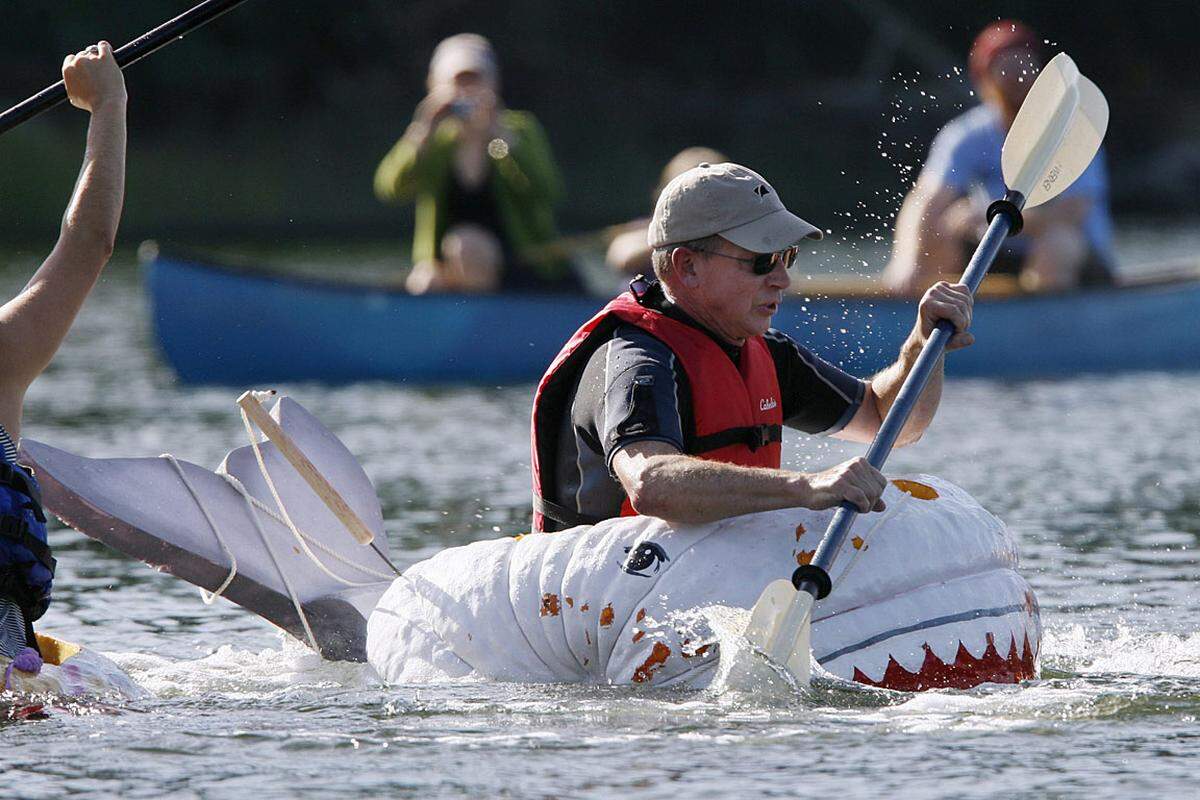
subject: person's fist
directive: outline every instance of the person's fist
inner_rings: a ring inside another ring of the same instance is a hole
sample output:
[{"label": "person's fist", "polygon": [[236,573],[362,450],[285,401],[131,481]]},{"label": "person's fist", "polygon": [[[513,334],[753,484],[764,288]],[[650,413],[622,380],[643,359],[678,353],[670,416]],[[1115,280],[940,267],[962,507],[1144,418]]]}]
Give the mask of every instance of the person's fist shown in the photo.
[{"label": "person's fist", "polygon": [[973,311],[973,298],[967,286],[963,284],[951,284],[945,281],[939,281],[927,290],[920,303],[918,313],[920,330],[923,338],[927,340],[940,320],[947,320],[952,324],[955,331],[945,347],[948,352],[968,346],[974,342],[974,336],[967,331],[971,323]]},{"label": "person's fist", "polygon": [[809,496],[805,499],[804,506],[817,510],[835,507],[846,501],[856,506],[860,513],[885,510],[886,505],[881,497],[887,485],[887,479],[863,457],[857,457],[825,470],[808,475]]},{"label": "person's fist", "polygon": [[126,91],[122,72],[116,63],[111,45],[107,41],[102,41],[64,59],[62,70],[64,83],[70,103],[79,108],[92,112],[109,103],[116,102],[125,103]]}]

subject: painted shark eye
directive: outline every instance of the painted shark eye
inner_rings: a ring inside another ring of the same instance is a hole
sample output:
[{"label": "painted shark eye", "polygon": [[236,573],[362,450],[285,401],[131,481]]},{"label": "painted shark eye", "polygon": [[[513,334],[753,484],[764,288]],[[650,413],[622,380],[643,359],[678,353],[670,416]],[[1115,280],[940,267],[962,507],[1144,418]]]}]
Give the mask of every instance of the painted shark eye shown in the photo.
[{"label": "painted shark eye", "polygon": [[662,564],[670,560],[665,550],[655,542],[643,542],[635,548],[629,547],[624,548],[627,558],[622,566],[623,571],[629,574],[648,578],[650,574],[656,574],[660,571]]}]

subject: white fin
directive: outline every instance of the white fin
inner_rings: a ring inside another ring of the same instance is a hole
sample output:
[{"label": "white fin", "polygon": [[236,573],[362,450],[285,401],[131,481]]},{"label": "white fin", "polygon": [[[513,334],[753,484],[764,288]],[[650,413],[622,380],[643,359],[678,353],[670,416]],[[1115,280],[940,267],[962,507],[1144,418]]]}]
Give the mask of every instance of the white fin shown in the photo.
[{"label": "white fin", "polygon": [[[22,459],[32,465],[42,486],[44,506],[76,530],[211,592],[216,592],[316,646],[327,658],[365,659],[365,619],[394,576],[385,560],[372,548],[360,546],[271,445],[261,445],[265,463],[300,534],[299,539],[281,519],[249,446],[231,452],[222,465],[262,507],[255,506],[225,476],[174,458],[88,459],[27,439],[22,442]],[[276,418],[370,528],[382,534],[382,513],[370,481],[344,445],[296,402],[283,397],[275,408]],[[386,554],[386,538],[379,534],[376,543]]]},{"label": "white fin", "polygon": [[[280,396],[269,412],[304,454],[345,500],[374,535],[378,547],[387,553],[387,540],[384,534],[382,512],[374,486],[359,463],[342,442],[301,405],[287,396]],[[295,521],[303,520],[306,532],[340,544],[339,538],[351,536],[342,524],[272,443],[263,441],[259,446],[269,474],[288,512]],[[247,445],[229,452],[217,471],[237,478],[249,492],[273,510],[277,510],[269,488],[263,478],[252,447]]]}]

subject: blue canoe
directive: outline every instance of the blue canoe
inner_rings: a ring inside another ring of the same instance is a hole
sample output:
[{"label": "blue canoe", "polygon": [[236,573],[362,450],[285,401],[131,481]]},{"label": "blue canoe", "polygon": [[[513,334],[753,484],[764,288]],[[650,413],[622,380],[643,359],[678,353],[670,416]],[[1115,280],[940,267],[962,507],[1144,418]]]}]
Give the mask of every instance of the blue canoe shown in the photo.
[{"label": "blue canoe", "polygon": [[[146,265],[146,279],[155,336],[166,359],[183,382],[245,385],[294,380],[313,380],[332,383],[379,380],[427,384],[492,384],[536,381],[564,341],[605,302],[594,296],[523,295],[411,296],[397,288],[341,283],[160,255]],[[957,376],[1029,377],[1132,370],[1200,369],[1200,272],[1193,272],[1122,287],[1057,295],[980,298],[974,317],[975,346],[948,356],[948,373]],[[915,303],[877,296],[864,286],[837,296],[800,283],[810,295],[787,298],[774,325],[854,374],[866,375],[891,363],[915,319]]]}]

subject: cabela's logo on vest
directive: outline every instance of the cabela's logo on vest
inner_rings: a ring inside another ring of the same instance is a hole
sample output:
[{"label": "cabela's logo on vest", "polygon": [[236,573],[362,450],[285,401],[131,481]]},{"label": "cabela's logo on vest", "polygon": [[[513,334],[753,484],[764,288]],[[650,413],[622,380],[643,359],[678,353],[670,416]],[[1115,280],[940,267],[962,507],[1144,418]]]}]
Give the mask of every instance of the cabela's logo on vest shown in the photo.
[{"label": "cabela's logo on vest", "polygon": [[768,411],[776,408],[778,404],[775,397],[768,397],[760,400],[760,411]]},{"label": "cabela's logo on vest", "polygon": [[664,549],[656,543],[650,542],[641,542],[636,548],[628,547],[624,548],[624,552],[630,555],[622,566],[622,570],[629,574],[642,577],[651,577],[643,570],[648,570],[653,566],[653,573],[657,574],[660,570],[662,564],[670,560]]}]

